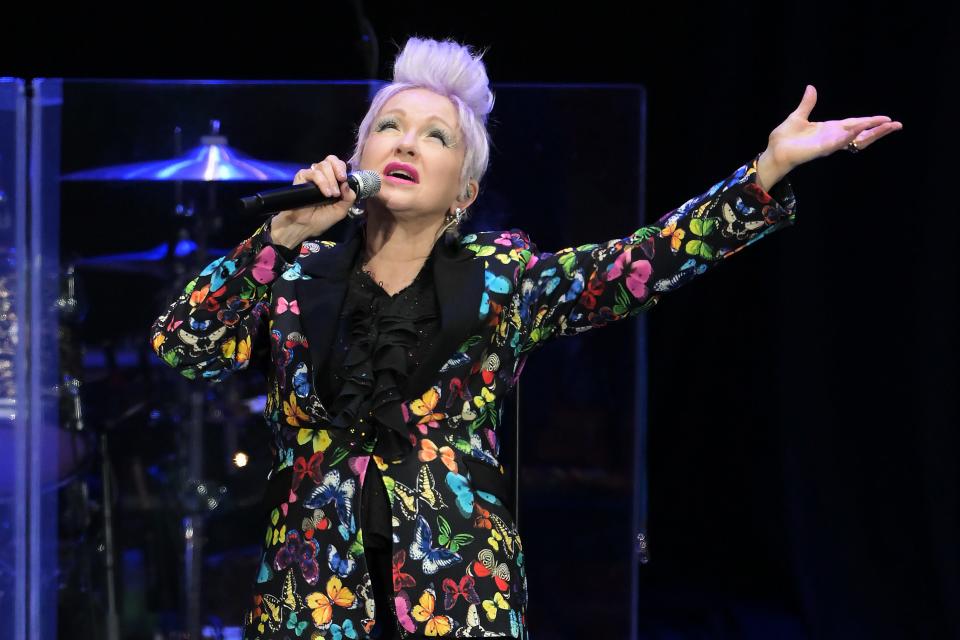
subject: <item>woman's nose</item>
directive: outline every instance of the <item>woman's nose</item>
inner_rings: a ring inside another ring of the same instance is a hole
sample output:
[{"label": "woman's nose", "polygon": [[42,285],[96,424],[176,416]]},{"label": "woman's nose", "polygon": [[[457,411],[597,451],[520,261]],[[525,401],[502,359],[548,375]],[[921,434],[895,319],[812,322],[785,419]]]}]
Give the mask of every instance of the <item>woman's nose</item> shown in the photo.
[{"label": "woman's nose", "polygon": [[398,142],[397,149],[402,152],[410,153],[411,155],[415,155],[417,151],[415,133],[411,132],[402,136]]}]

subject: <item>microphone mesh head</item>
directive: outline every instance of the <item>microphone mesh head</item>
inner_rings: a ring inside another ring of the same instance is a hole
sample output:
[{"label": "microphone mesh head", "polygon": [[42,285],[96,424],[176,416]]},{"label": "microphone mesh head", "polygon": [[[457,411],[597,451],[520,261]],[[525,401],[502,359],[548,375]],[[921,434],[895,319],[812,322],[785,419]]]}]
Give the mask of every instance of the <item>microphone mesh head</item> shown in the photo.
[{"label": "microphone mesh head", "polygon": [[348,184],[356,194],[358,200],[365,199],[378,193],[381,187],[381,179],[378,172],[369,170],[360,170],[351,173],[348,178]]}]

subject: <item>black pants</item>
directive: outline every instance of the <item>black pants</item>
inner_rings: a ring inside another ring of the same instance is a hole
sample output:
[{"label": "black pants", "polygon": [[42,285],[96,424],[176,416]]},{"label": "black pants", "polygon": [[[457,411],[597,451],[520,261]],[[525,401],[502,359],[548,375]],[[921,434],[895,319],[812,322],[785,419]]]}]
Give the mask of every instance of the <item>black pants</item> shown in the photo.
[{"label": "black pants", "polygon": [[384,548],[372,547],[364,550],[370,574],[375,603],[375,617],[380,634],[379,636],[373,636],[379,640],[395,640],[400,637],[395,616],[390,605],[390,600],[393,596],[392,560],[390,547]]}]

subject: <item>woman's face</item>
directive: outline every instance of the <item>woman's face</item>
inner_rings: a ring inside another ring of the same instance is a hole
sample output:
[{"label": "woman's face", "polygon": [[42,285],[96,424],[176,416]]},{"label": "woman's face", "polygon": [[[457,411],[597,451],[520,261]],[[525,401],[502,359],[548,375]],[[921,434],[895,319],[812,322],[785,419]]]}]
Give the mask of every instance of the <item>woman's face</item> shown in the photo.
[{"label": "woman's face", "polygon": [[[361,156],[361,169],[377,170],[383,177],[381,189],[375,198],[394,214],[402,217],[441,216],[456,206],[464,206],[456,201],[460,190],[460,174],[465,152],[456,108],[448,98],[426,89],[417,88],[402,91],[388,100],[374,119]],[[414,182],[398,179],[389,176],[391,163],[404,163]]]}]

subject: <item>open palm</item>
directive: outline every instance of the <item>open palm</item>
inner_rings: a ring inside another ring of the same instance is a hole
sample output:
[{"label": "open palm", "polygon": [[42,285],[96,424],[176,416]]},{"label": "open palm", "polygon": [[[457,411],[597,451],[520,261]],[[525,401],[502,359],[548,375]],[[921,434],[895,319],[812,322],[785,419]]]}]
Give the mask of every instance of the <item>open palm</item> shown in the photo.
[{"label": "open palm", "polygon": [[789,170],[813,159],[829,155],[838,150],[845,149],[852,141],[861,150],[883,137],[902,128],[902,123],[887,116],[852,117],[841,120],[833,120],[818,122],[807,120],[817,100],[816,89],[811,85],[807,85],[804,95],[798,107],[778,126],[769,135],[767,152],[776,165]]}]

